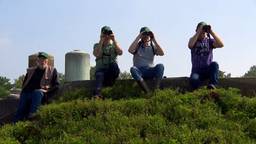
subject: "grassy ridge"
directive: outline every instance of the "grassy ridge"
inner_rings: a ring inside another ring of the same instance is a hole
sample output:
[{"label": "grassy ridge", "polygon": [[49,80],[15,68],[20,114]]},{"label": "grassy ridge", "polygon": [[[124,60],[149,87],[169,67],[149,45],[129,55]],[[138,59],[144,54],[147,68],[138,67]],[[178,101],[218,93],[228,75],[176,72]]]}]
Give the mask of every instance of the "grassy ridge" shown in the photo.
[{"label": "grassy ridge", "polygon": [[157,91],[150,95],[143,95],[135,88],[127,90],[125,93],[119,89],[113,88],[106,88],[103,93],[107,97],[111,97],[114,99],[109,99],[102,101],[89,100],[84,90],[78,90],[61,97],[52,104],[42,107],[39,112],[36,120],[32,121],[20,122],[15,125],[6,125],[0,128],[0,143],[6,144],[11,143],[65,143],[69,144],[84,143],[93,143],[97,144],[104,143],[195,143],[195,144],[202,143],[239,143],[241,144],[256,143],[256,98],[241,97],[238,90],[234,89],[225,90],[221,89],[215,90],[214,93],[204,89],[189,93],[182,94],[176,91],[170,89]]}]

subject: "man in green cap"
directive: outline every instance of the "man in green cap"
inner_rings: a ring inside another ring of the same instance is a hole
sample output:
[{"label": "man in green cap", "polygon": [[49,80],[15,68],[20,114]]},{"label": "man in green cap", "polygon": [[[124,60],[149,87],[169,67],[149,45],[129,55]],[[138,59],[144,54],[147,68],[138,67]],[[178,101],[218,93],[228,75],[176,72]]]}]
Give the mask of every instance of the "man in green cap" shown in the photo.
[{"label": "man in green cap", "polygon": [[164,71],[164,66],[165,65],[161,64],[154,65],[154,56],[157,55],[161,56],[165,55],[163,50],[157,42],[153,32],[147,27],[142,27],[139,34],[131,45],[128,50],[132,55],[133,53],[133,67],[131,67],[130,71],[132,75],[132,76],[137,82],[144,92],[147,93],[149,92],[149,89],[147,85],[144,80],[145,79],[153,79],[155,83],[154,85],[156,89],[159,88],[163,75]]},{"label": "man in green cap", "polygon": [[43,99],[52,94],[58,89],[59,85],[58,75],[56,69],[48,65],[48,59],[49,55],[47,53],[43,52],[38,52],[37,66],[33,67],[27,69],[27,73],[24,79],[22,87],[22,91],[21,91],[19,104],[16,115],[15,116],[14,122],[18,122],[17,121],[26,119],[33,118],[38,108],[41,104]]},{"label": "man in green cap", "polygon": [[109,26],[105,26],[101,28],[100,41],[94,45],[94,48],[93,53],[96,58],[96,69],[95,73],[96,83],[93,97],[97,99],[101,99],[105,98],[101,95],[101,90],[103,86],[112,86],[117,78],[118,78],[120,71],[120,70],[117,63],[117,57],[118,55],[122,55],[122,50],[116,40],[113,32]]}]

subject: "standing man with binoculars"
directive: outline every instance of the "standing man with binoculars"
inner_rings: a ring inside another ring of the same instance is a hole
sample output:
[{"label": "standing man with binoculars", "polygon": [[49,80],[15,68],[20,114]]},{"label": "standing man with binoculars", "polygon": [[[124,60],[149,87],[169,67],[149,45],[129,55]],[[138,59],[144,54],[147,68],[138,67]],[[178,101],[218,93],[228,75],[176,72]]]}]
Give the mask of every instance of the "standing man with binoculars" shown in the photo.
[{"label": "standing man with binoculars", "polygon": [[163,50],[157,42],[153,33],[148,27],[142,27],[139,34],[131,45],[128,50],[132,55],[133,53],[133,67],[131,67],[130,71],[132,76],[143,90],[145,93],[149,93],[149,89],[147,85],[144,80],[145,79],[154,79],[155,85],[154,83],[155,88],[159,88],[163,75],[164,71],[164,66],[165,65],[161,64],[154,65],[154,56],[157,55],[163,56],[164,54]]},{"label": "standing man with binoculars", "polygon": [[96,58],[96,69],[95,74],[96,80],[96,84],[94,92],[94,98],[99,99],[103,99],[103,97],[100,93],[103,86],[103,85],[108,86],[112,86],[117,78],[118,78],[120,71],[120,70],[117,63],[117,55],[122,55],[122,50],[117,42],[113,33],[110,27],[108,26],[104,26],[101,30],[100,41],[94,45],[94,48],[93,53]]},{"label": "standing man with binoculars", "polygon": [[[218,84],[218,78],[219,66],[217,62],[212,62],[213,56],[213,49],[218,48],[222,48],[224,45],[220,38],[217,35],[212,29],[210,25],[208,25],[204,22],[200,22],[197,26],[196,30],[196,34],[192,37],[191,37],[189,41],[188,46],[190,48],[191,52],[192,69],[190,77],[190,83],[193,89],[197,89],[199,87],[202,80],[209,79],[209,85],[206,87],[210,89],[215,89],[217,84]],[[210,37],[212,36],[213,38]]]}]

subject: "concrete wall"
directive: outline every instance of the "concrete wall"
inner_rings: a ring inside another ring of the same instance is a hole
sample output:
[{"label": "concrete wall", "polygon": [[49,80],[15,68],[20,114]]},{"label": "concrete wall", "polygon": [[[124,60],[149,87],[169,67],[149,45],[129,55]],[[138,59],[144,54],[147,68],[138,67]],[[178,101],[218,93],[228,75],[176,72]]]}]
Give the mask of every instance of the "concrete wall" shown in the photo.
[{"label": "concrete wall", "polygon": [[[241,90],[242,95],[247,96],[256,96],[256,78],[223,78],[225,79],[220,79],[218,87],[226,88],[231,87],[237,88]],[[186,77],[178,77],[176,78],[169,78],[163,79],[163,81],[161,83],[161,87],[164,88],[169,88],[178,89],[181,91],[191,91],[191,89],[189,83],[189,79]],[[78,88],[86,88],[91,89],[93,90],[95,83],[95,81],[91,81],[87,80],[89,81],[77,81],[69,82],[64,84],[59,92],[60,95],[66,91],[71,91]],[[122,84],[123,83],[130,83],[132,84],[136,82],[133,80],[120,80]],[[148,80],[148,85],[151,86],[151,82],[149,81]],[[207,83],[206,81],[205,84]]]}]

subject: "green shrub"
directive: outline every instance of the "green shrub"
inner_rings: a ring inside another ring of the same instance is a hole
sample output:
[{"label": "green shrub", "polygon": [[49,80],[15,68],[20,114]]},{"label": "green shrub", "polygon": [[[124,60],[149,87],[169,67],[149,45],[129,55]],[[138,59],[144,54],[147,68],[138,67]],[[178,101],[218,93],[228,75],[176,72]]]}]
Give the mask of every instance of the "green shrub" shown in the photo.
[{"label": "green shrub", "polygon": [[3,98],[9,96],[10,93],[9,90],[8,90],[4,87],[0,86],[0,98]]},{"label": "green shrub", "polygon": [[247,125],[246,132],[251,138],[252,138],[256,139],[256,119],[252,119],[252,121],[251,119]]},{"label": "green shrub", "polygon": [[78,90],[73,93],[69,92],[62,98],[56,99],[54,103],[40,107],[36,120],[29,122],[20,122],[13,125],[6,125],[0,128],[0,142],[9,143],[37,143],[41,144],[48,143],[96,143],[150,143],[169,143],[173,144],[194,143],[233,143],[243,144],[246,143],[256,143],[256,122],[255,118],[256,114],[256,98],[250,98],[242,97],[235,88],[227,90],[221,89],[211,91],[203,89],[183,94],[170,89],[156,91],[149,95],[136,95],[134,88],[124,94],[121,90],[106,88],[103,93],[110,99],[102,100],[89,100],[85,90]]},{"label": "green shrub", "polygon": [[123,81],[118,81],[113,85],[115,86],[104,88],[102,91],[102,95],[106,98],[110,98],[114,100],[122,99],[135,98],[145,97],[145,96],[142,92],[142,90],[138,87],[137,83],[131,81],[131,82],[124,83]]},{"label": "green shrub", "polygon": [[89,90],[85,89],[74,89],[76,90],[68,91],[67,91],[63,94],[56,96],[56,98],[54,100],[55,103],[67,102],[68,101],[76,100],[80,99],[81,100],[86,99],[90,99],[91,97],[91,92]]}]

